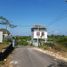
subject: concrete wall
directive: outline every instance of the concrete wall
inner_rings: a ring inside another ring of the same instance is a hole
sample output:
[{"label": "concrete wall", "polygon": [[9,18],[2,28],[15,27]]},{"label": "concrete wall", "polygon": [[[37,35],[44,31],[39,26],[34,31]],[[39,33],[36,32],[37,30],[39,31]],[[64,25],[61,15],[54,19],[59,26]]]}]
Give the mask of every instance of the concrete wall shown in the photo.
[{"label": "concrete wall", "polygon": [[[47,31],[43,31],[34,30],[36,31],[34,31],[32,36],[34,37],[32,38],[38,38],[36,39],[40,38],[43,39],[47,38]],[[37,32],[41,33],[39,34],[41,35],[37,36]],[[45,34],[42,36],[42,32]]]},{"label": "concrete wall", "polygon": [[3,32],[0,31],[0,43],[4,42],[3,41]]}]

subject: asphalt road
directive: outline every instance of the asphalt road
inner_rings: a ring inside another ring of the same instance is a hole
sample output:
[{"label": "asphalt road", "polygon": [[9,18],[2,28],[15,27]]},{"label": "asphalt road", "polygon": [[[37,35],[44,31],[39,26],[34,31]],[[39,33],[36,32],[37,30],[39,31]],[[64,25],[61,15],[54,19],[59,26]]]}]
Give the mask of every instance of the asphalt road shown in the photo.
[{"label": "asphalt road", "polygon": [[[59,67],[57,66],[53,66],[51,65],[56,65],[57,63],[57,61],[60,61],[50,56],[40,52],[33,49],[32,48],[34,47],[18,47],[20,48],[16,48],[11,55],[12,57],[12,61],[11,62],[13,65],[13,67]],[[63,67],[65,66],[60,66]]]}]

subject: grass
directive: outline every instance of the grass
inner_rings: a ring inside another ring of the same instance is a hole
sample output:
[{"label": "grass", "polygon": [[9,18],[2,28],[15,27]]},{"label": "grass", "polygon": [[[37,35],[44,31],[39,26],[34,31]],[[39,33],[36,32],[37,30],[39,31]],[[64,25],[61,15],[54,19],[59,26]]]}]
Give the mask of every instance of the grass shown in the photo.
[{"label": "grass", "polygon": [[4,61],[0,61],[0,67],[2,67],[4,65]]},{"label": "grass", "polygon": [[[6,48],[8,45],[4,43],[0,43],[0,52],[2,52],[2,50]],[[2,67],[4,65],[4,61],[0,61],[0,67]]]},{"label": "grass", "polygon": [[0,52],[7,47],[8,47],[8,45],[3,43],[0,43]]},{"label": "grass", "polygon": [[4,49],[9,46],[9,41],[8,40],[4,40],[3,43],[0,43],[0,52]]},{"label": "grass", "polygon": [[67,47],[66,49],[63,45],[55,43],[56,44],[46,43],[40,46],[39,47],[45,50],[48,50],[53,52],[58,53],[64,57],[66,57],[67,59]]}]

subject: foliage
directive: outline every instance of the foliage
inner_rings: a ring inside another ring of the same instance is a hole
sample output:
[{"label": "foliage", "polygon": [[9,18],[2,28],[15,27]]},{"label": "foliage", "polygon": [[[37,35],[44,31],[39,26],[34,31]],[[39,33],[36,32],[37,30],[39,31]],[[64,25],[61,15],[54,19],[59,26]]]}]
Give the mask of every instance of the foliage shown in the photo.
[{"label": "foliage", "polygon": [[48,49],[48,46],[46,45],[40,45],[39,48]]},{"label": "foliage", "polygon": [[0,67],[3,65],[4,65],[4,61],[0,61]]},{"label": "foliage", "polygon": [[67,47],[67,36],[61,35],[50,35],[52,36],[48,36],[48,39],[53,41],[54,42],[64,45],[66,45]]},{"label": "foliage", "polygon": [[29,36],[17,36],[15,37],[18,45],[24,45],[24,46],[28,45],[28,42],[26,42],[31,40],[31,37]]},{"label": "foliage", "polygon": [[0,21],[1,19],[0,23],[1,25],[5,25],[10,27],[11,28],[15,28],[17,26],[12,24],[11,24],[9,20],[6,18],[2,16],[0,16]]},{"label": "foliage", "polygon": [[41,48],[45,49],[54,48],[56,46],[52,43],[43,43],[45,44],[38,46]]},{"label": "foliage", "polygon": [[48,36],[48,42],[53,43],[52,49],[53,47],[55,50],[62,51],[67,51],[67,36],[63,35],[52,35]]}]

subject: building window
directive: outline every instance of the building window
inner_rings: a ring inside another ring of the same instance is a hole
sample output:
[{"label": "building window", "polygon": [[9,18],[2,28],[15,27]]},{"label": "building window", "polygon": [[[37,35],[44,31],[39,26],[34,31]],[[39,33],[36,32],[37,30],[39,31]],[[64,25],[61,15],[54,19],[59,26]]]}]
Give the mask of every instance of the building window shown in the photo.
[{"label": "building window", "polygon": [[34,42],[37,42],[37,39],[34,39]]},{"label": "building window", "polygon": [[44,36],[44,32],[43,33],[42,31],[41,36]]},{"label": "building window", "polygon": [[40,32],[37,32],[37,36],[40,36]]}]

